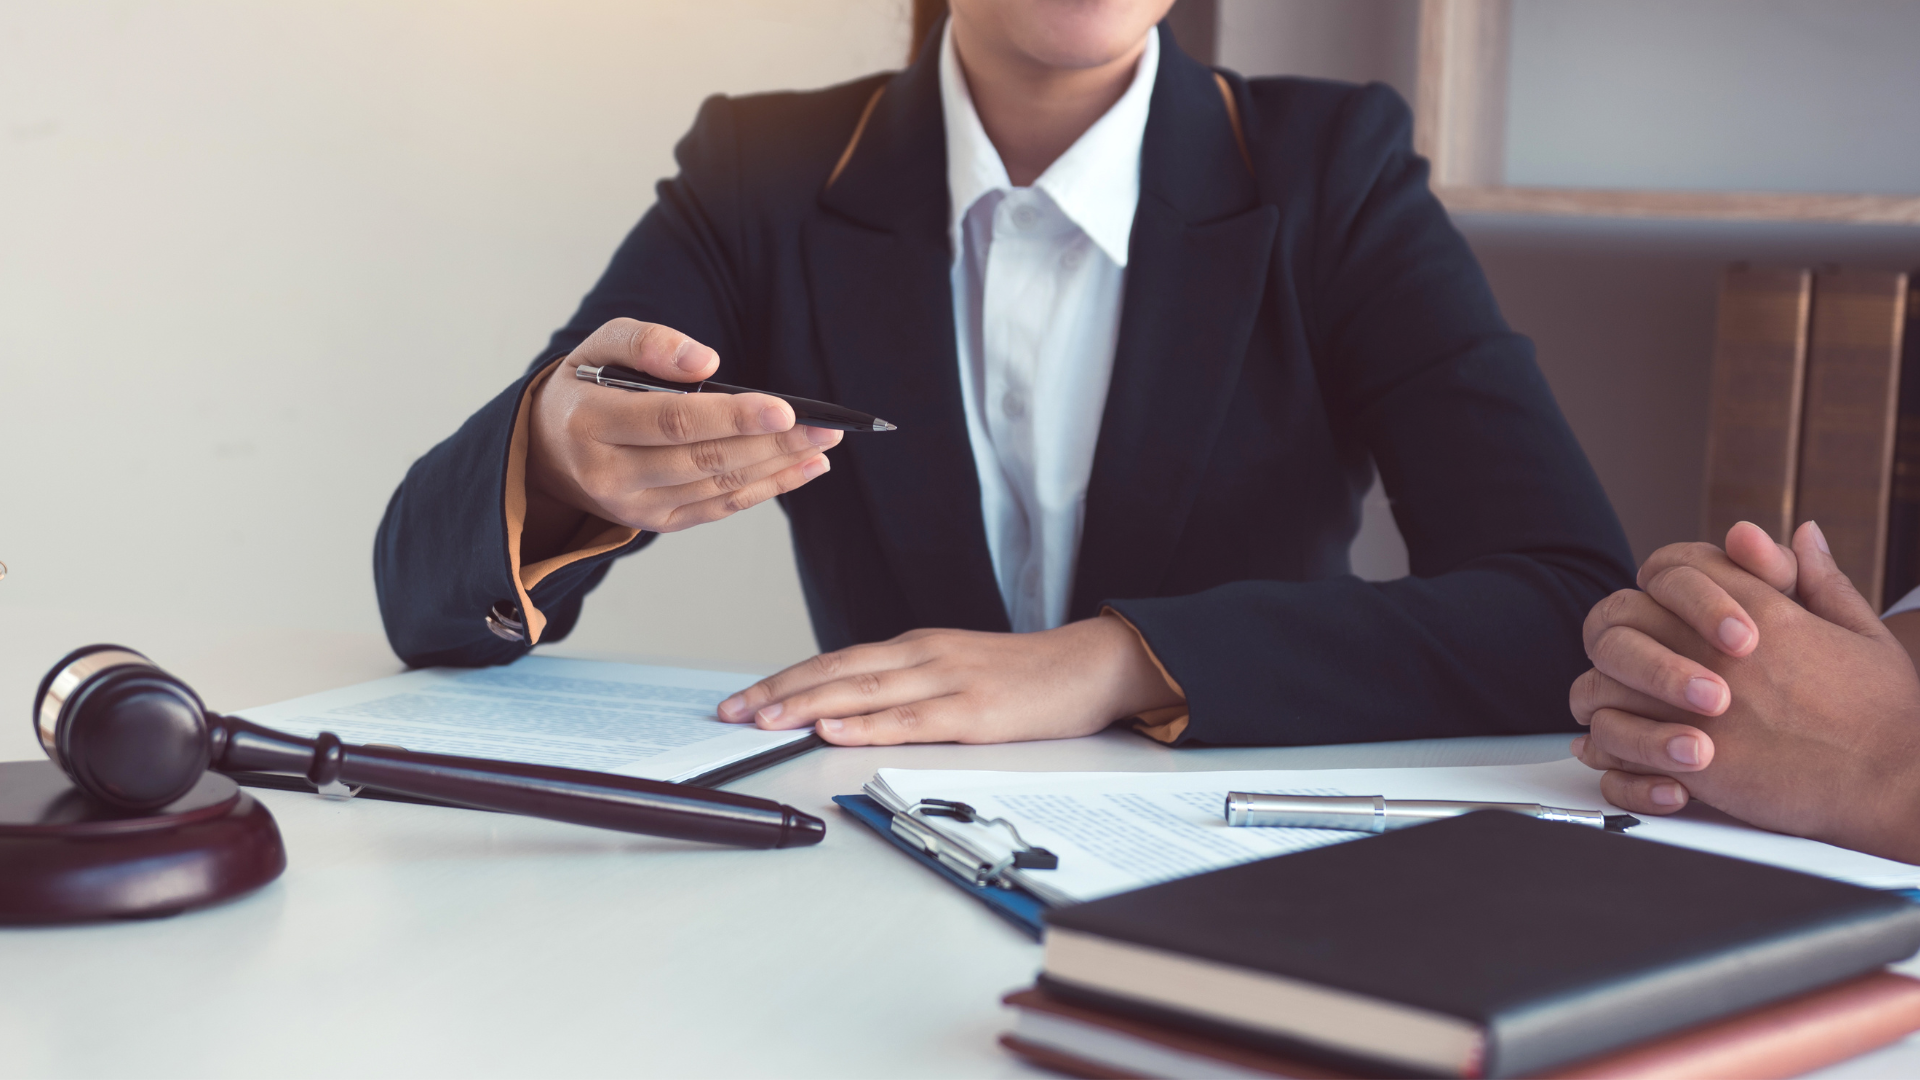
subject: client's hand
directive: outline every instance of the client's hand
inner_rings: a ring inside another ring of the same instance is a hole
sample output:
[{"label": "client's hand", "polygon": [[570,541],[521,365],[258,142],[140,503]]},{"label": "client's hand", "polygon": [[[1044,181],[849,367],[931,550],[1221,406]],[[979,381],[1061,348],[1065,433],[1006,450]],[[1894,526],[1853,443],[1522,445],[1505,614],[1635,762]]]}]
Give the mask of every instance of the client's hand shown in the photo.
[{"label": "client's hand", "polygon": [[696,382],[712,376],[720,361],[715,351],[668,327],[623,318],[607,322],[565,358],[537,389],[531,410],[523,559],[532,560],[555,551],[570,538],[586,515],[653,532],[671,532],[723,518],[802,485],[831,468],[822,451],[841,441],[838,430],[796,426],[791,406],[768,395],[632,393],[607,389],[574,377],[578,365],[622,365],[673,381]]},{"label": "client's hand", "polygon": [[[1575,681],[1570,697],[1574,716],[1593,731],[1575,742],[1575,753],[1590,767],[1609,770],[1602,786],[1610,802],[1639,813],[1671,813],[1693,796],[1756,825],[1920,863],[1920,678],[1906,653],[1834,564],[1817,527],[1810,523],[1797,531],[1792,551],[1779,548],[1753,525],[1736,526],[1727,541],[1735,559],[1708,544],[1673,545],[1658,552],[1640,572],[1645,592],[1623,591],[1596,606],[1587,623],[1585,641],[1596,668]],[[1783,593],[1796,589],[1805,608]]]},{"label": "client's hand", "polygon": [[1075,737],[1095,733],[1115,720],[1180,702],[1132,629],[1117,617],[1101,616],[1042,632],[1018,634],[935,629],[913,631],[883,643],[859,645],[814,657],[757,683],[720,704],[720,718],[776,730],[812,726],[826,740],[843,746],[948,741],[980,743]]},{"label": "client's hand", "polygon": [[[1677,543],[1656,551],[1638,571],[1639,590],[1620,590],[1595,606],[1587,617],[1583,631],[1586,650],[1595,667],[1574,682],[1569,699],[1576,718],[1586,724],[1598,699],[1625,687],[1677,709],[1712,717],[1723,713],[1731,700],[1725,681],[1712,669],[1683,657],[1637,627],[1649,618],[1670,626],[1683,623],[1728,658],[1750,655],[1760,640],[1753,619],[1716,580],[1696,564],[1732,562],[1782,594],[1793,594],[1797,579],[1797,560],[1792,550],[1775,543],[1758,527],[1742,521],[1728,532],[1726,553],[1706,543]],[[1692,759],[1699,753],[1710,753],[1710,744],[1676,744],[1671,763],[1688,768],[1703,767],[1709,758]]]}]

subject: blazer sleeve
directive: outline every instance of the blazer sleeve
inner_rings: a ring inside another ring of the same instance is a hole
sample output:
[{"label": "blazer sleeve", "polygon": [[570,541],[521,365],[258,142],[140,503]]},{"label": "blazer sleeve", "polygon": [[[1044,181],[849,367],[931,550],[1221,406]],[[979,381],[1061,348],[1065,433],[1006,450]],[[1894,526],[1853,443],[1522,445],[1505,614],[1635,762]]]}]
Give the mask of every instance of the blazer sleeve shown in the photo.
[{"label": "blazer sleeve", "polygon": [[[627,317],[670,325],[715,348],[724,358],[738,354],[741,307],[736,284],[739,218],[732,103],[718,95],[704,103],[694,127],[675,149],[680,173],[658,185],[656,202],[621,244],[601,278],[524,374],[413,465],[390,501],[375,538],[374,573],[380,610],[390,644],[407,664],[471,666],[508,663],[532,649],[532,642],[503,640],[489,631],[484,617],[497,601],[517,602],[518,584],[505,506],[514,427],[523,397],[540,371],[612,318]],[[563,639],[576,622],[586,594],[604,578],[613,559],[644,547],[655,535],[644,532],[620,547],[570,563],[543,577],[526,595],[547,620],[542,643]]]},{"label": "blazer sleeve", "polygon": [[1632,556],[1609,502],[1534,362],[1531,343],[1507,327],[1473,255],[1427,186],[1427,163],[1412,152],[1410,113],[1394,92],[1378,85],[1347,91],[1330,128],[1306,279],[1308,330],[1328,409],[1369,447],[1408,549],[1411,574],[1399,580],[1242,581],[1183,597],[1108,601],[1140,631],[1161,664],[1186,692],[1191,716],[1179,742],[1302,744],[1572,730],[1566,688],[1586,667],[1580,626],[1593,603],[1633,582]]}]

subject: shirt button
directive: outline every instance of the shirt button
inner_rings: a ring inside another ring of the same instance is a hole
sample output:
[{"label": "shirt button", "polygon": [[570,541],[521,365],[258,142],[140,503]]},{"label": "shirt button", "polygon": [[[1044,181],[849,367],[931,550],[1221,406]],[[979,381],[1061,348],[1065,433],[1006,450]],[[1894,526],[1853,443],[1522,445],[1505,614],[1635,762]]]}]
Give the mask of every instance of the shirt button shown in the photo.
[{"label": "shirt button", "polygon": [[1062,265],[1068,269],[1075,269],[1084,261],[1085,255],[1081,249],[1075,248],[1065,253],[1062,257]]},{"label": "shirt button", "polygon": [[1019,228],[1027,229],[1032,227],[1039,222],[1040,215],[1038,211],[1032,207],[1023,205],[1015,209],[1012,216],[1014,224]]},{"label": "shirt button", "polygon": [[1001,401],[1001,407],[1004,414],[1010,419],[1017,420],[1024,416],[1026,411],[1026,404],[1022,396],[1014,391],[1007,391]]}]

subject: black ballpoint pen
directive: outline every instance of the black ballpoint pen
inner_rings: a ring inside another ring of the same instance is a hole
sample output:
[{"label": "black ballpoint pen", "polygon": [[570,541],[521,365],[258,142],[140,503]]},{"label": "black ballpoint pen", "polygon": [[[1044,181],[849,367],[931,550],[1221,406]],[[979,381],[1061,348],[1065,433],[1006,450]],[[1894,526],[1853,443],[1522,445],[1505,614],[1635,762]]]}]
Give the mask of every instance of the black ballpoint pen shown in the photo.
[{"label": "black ballpoint pen", "polygon": [[690,383],[673,382],[618,365],[595,366],[579,365],[576,369],[576,377],[599,385],[623,390],[685,394],[707,391],[718,393],[758,393],[785,401],[793,408],[797,425],[843,430],[883,432],[896,430],[897,426],[875,416],[825,402],[709,381]]}]

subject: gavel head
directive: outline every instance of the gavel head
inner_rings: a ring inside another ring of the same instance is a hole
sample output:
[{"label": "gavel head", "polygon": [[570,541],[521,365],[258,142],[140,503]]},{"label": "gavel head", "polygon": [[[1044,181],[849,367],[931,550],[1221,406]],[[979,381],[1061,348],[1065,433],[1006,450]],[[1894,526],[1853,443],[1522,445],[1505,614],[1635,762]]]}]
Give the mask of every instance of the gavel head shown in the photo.
[{"label": "gavel head", "polygon": [[159,809],[186,794],[208,769],[211,749],[208,719],[199,699],[190,688],[137,652],[115,645],[87,645],[67,655],[41,681],[33,706],[35,728],[44,750],[82,792],[101,802],[129,811]]}]

